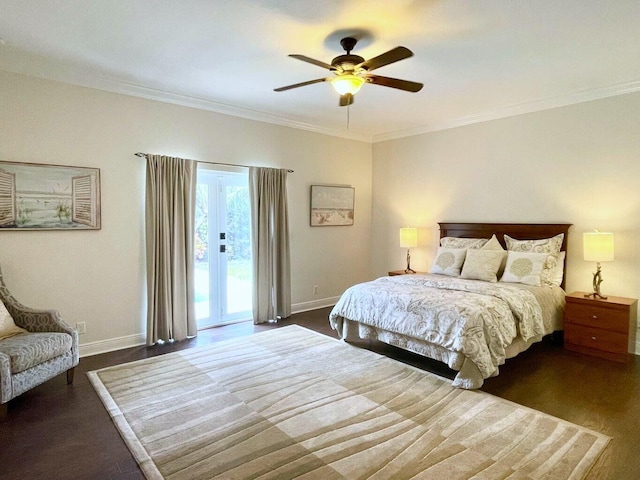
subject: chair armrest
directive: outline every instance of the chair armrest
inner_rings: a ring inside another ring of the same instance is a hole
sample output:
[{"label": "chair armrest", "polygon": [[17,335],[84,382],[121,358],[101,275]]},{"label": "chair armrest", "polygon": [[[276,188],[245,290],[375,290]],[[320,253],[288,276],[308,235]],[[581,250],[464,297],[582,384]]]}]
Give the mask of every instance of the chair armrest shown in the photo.
[{"label": "chair armrest", "polygon": [[0,271],[0,298],[11,315],[16,325],[23,328],[32,333],[40,333],[49,332],[66,333],[72,336],[72,349],[74,357],[74,365],[77,365],[79,357],[78,338],[78,333],[61,318],[60,313],[56,310],[35,309],[26,306],[22,304],[13,296],[5,285],[1,270]]}]

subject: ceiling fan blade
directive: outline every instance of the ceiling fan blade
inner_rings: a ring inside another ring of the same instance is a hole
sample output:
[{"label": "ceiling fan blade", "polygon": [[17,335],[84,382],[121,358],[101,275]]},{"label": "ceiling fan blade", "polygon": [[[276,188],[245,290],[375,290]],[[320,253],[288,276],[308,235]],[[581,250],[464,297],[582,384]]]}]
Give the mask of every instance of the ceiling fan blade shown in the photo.
[{"label": "ceiling fan blade", "polygon": [[326,78],[318,78],[320,79],[316,79],[308,81],[290,85],[282,87],[276,88],[274,90],[275,92],[279,92],[287,90],[305,86],[317,83],[319,83],[329,80]]},{"label": "ceiling fan blade", "polygon": [[350,105],[354,103],[354,95],[350,93],[346,93],[346,94],[340,96],[339,106],[346,106]]},{"label": "ceiling fan blade", "polygon": [[371,83],[374,84],[398,89],[411,92],[418,92],[423,88],[423,84],[421,83],[404,80],[381,76],[375,75],[367,75],[366,77],[367,83]]},{"label": "ceiling fan blade", "polygon": [[405,47],[400,46],[378,56],[374,57],[359,64],[355,68],[361,67],[369,71],[382,67],[413,56],[413,53]]},{"label": "ceiling fan blade", "polygon": [[333,66],[326,63],[303,55],[295,54],[290,54],[289,57],[295,58],[302,61],[303,61],[332,71],[336,69]]}]

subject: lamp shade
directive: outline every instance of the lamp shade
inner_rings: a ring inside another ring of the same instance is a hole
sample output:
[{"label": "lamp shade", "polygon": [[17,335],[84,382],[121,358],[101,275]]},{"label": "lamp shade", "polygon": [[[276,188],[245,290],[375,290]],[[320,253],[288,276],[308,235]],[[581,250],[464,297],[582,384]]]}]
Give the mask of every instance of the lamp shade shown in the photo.
[{"label": "lamp shade", "polygon": [[348,93],[353,94],[357,93],[365,82],[365,78],[352,74],[344,74],[335,77],[331,79],[331,83],[333,87],[340,95],[344,95]]},{"label": "lamp shade", "polygon": [[400,247],[405,248],[412,248],[417,247],[417,228],[408,227],[406,228],[400,228]]},{"label": "lamp shade", "polygon": [[583,252],[585,261],[604,262],[614,260],[614,233],[594,231],[596,232],[585,232],[583,235]]}]

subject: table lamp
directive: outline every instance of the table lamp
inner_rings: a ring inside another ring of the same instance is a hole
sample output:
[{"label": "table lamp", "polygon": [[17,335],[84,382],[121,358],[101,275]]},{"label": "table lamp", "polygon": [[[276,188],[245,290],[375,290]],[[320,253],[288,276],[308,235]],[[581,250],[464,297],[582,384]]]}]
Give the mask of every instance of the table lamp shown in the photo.
[{"label": "table lamp", "polygon": [[605,232],[600,232],[596,230],[595,232],[585,232],[583,235],[583,252],[585,261],[593,261],[597,262],[597,268],[593,278],[593,293],[584,296],[603,299],[608,298],[601,294],[600,285],[603,281],[601,273],[601,269],[600,262],[609,261],[614,261],[614,237],[613,233]]},{"label": "table lamp", "polygon": [[407,248],[407,267],[404,272],[408,274],[411,273],[416,273],[410,266],[410,248],[413,248],[417,246],[417,228],[408,227],[406,228],[400,228],[400,248]]}]

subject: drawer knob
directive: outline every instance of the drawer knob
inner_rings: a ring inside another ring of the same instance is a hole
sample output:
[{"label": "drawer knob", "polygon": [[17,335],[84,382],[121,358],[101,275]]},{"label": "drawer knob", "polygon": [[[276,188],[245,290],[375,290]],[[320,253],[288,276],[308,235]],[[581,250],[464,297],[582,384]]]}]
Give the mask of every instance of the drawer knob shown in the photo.
[{"label": "drawer knob", "polygon": [[593,339],[591,340],[595,340],[593,341],[597,340],[595,336],[590,337]]},{"label": "drawer knob", "polygon": [[598,318],[597,315],[593,315],[592,317],[593,319],[597,319]]}]

